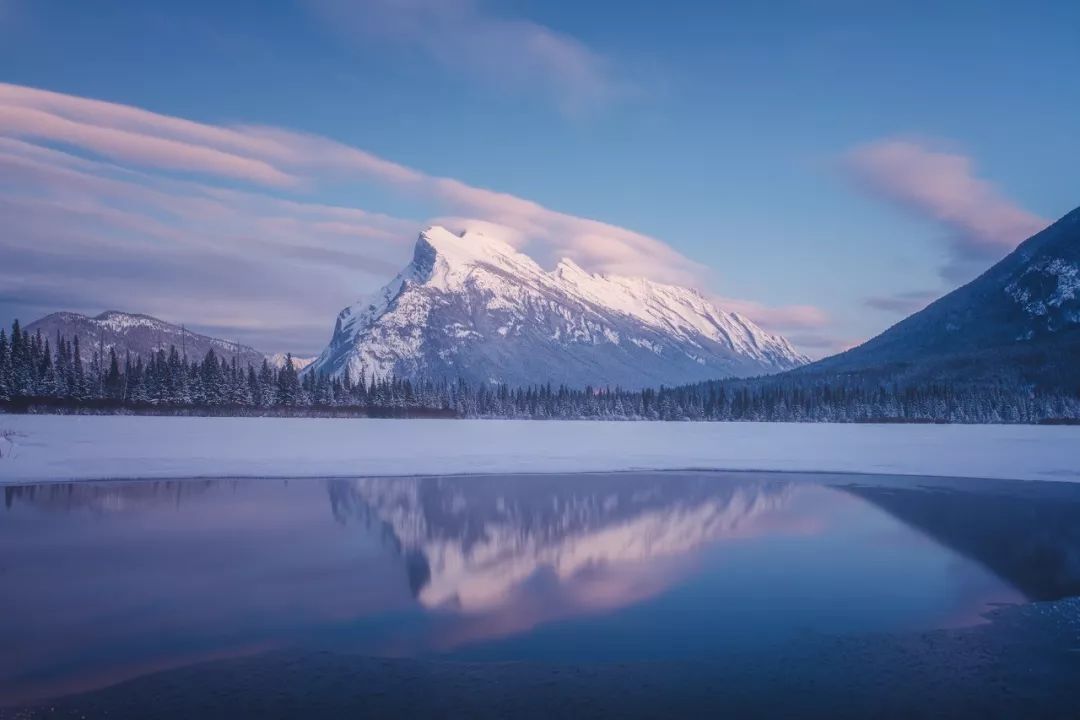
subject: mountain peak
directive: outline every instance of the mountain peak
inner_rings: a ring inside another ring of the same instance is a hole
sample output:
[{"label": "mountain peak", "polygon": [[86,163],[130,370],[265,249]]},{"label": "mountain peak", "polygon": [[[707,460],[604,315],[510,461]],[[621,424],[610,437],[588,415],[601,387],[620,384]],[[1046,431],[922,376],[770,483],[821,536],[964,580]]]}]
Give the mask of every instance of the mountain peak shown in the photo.
[{"label": "mountain peak", "polygon": [[582,268],[572,260],[564,257],[557,264],[554,272],[557,276],[567,279],[584,277],[589,278],[593,275]]},{"label": "mountain peak", "polygon": [[457,234],[441,226],[432,226],[420,233],[415,247],[413,262],[398,277],[397,281],[429,284],[444,289],[459,287],[466,282],[475,268],[482,266],[523,277],[535,277],[544,271],[527,256],[519,252],[506,242],[490,235],[475,231],[467,231]]},{"label": "mountain peak", "polygon": [[127,317],[151,319],[160,322],[164,322],[148,315],[115,310],[106,310],[93,317],[94,320],[106,320],[113,317]]},{"label": "mountain peak", "polygon": [[417,242],[417,251],[428,251],[444,258],[451,264],[469,264],[490,259],[494,256],[519,256],[518,252],[509,244],[492,236],[480,232],[467,230],[461,233],[455,233],[442,226],[435,225],[429,227],[420,233]]}]

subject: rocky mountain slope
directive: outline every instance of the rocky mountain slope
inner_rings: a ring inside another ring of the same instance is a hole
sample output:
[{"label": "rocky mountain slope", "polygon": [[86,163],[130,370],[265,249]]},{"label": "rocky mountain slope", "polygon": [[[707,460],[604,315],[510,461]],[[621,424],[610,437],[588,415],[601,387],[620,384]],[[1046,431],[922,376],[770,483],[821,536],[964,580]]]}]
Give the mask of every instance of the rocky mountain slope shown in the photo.
[{"label": "rocky mountain slope", "polygon": [[58,333],[71,339],[78,335],[83,349],[84,359],[89,359],[91,353],[101,349],[106,355],[113,347],[121,357],[128,352],[145,357],[159,349],[168,350],[171,345],[186,353],[189,359],[202,359],[211,347],[218,356],[230,359],[235,355],[242,366],[248,364],[257,367],[262,363],[264,355],[251,347],[197,333],[146,315],[108,311],[93,317],[71,312],[52,313],[28,325],[25,330],[34,333],[40,330],[45,338],[53,341]]},{"label": "rocky mountain slope", "polygon": [[378,293],[341,311],[329,345],[309,369],[334,376],[415,376],[461,378],[478,383],[499,382],[513,385],[552,384],[639,387],[688,382],[721,377],[758,375],[786,370],[808,362],[784,338],[767,333],[740,314],[720,310],[697,291],[642,279],[591,274],[566,259],[550,272],[499,240],[470,232],[460,236],[435,226],[420,234],[411,263]]}]

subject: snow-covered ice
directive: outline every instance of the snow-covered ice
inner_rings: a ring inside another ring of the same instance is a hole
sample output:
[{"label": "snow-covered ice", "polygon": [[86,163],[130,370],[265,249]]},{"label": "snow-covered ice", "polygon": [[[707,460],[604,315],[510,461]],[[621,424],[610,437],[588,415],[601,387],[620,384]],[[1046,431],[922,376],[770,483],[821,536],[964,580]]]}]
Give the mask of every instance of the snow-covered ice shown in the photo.
[{"label": "snow-covered ice", "polygon": [[518,473],[680,469],[684,468],[928,475],[1012,479],[1080,481],[1080,427],[719,423],[451,420],[423,420],[34,416],[0,415],[0,430],[14,431],[14,444],[0,461],[0,483],[116,478],[360,476],[468,473]]}]

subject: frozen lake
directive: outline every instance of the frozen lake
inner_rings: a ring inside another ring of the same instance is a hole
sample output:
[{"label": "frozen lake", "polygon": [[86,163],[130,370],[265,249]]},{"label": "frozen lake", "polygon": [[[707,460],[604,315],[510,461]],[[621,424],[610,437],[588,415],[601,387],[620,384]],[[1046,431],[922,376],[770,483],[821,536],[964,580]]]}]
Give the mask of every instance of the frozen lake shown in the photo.
[{"label": "frozen lake", "polygon": [[0,483],[89,479],[217,477],[339,477],[468,473],[533,473],[687,469],[834,472],[1067,481],[1080,481],[1080,426],[807,424],[803,423],[690,423],[555,421],[319,419],[0,415],[0,434],[7,430],[11,439],[0,438]]},{"label": "frozen lake", "polygon": [[[1040,672],[1024,711],[1072,707],[1080,617],[1066,598],[1080,594],[1080,486],[1075,484],[901,477],[714,472],[640,472],[548,475],[182,480],[7,485],[1,514],[0,697],[6,705],[41,702],[71,716],[146,717],[223,716],[268,700],[330,718],[361,705],[399,714],[454,708],[462,714],[539,713],[557,699],[561,712],[582,713],[611,701],[648,716],[676,697],[698,711],[738,696],[734,709],[779,712],[803,690],[816,688],[812,708],[832,717],[874,702],[941,702],[969,696],[964,709],[1008,708],[1032,682],[1008,668],[1030,668],[1036,653]],[[1039,622],[1016,615],[1035,608]],[[841,693],[820,695],[832,683]]]}]

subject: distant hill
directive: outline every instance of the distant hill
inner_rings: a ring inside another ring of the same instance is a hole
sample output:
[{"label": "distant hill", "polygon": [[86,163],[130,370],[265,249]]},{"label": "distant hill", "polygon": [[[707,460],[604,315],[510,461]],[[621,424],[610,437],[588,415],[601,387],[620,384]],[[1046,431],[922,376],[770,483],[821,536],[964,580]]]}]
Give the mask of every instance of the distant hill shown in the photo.
[{"label": "distant hill", "polygon": [[1020,383],[1052,389],[1080,389],[1080,207],[1026,241],[975,280],[950,293],[858,347],[785,374],[791,378],[828,375],[844,375],[911,383],[942,382],[985,382]]},{"label": "distant hill", "polygon": [[93,317],[71,312],[52,313],[28,325],[25,330],[33,334],[40,331],[45,338],[54,341],[58,333],[70,339],[78,335],[87,357],[101,347],[106,354],[113,347],[121,357],[128,352],[146,357],[160,349],[167,350],[172,345],[193,360],[201,359],[212,348],[217,355],[230,359],[235,355],[241,365],[260,366],[264,358],[264,354],[248,346],[200,334],[146,315],[108,311]]}]

